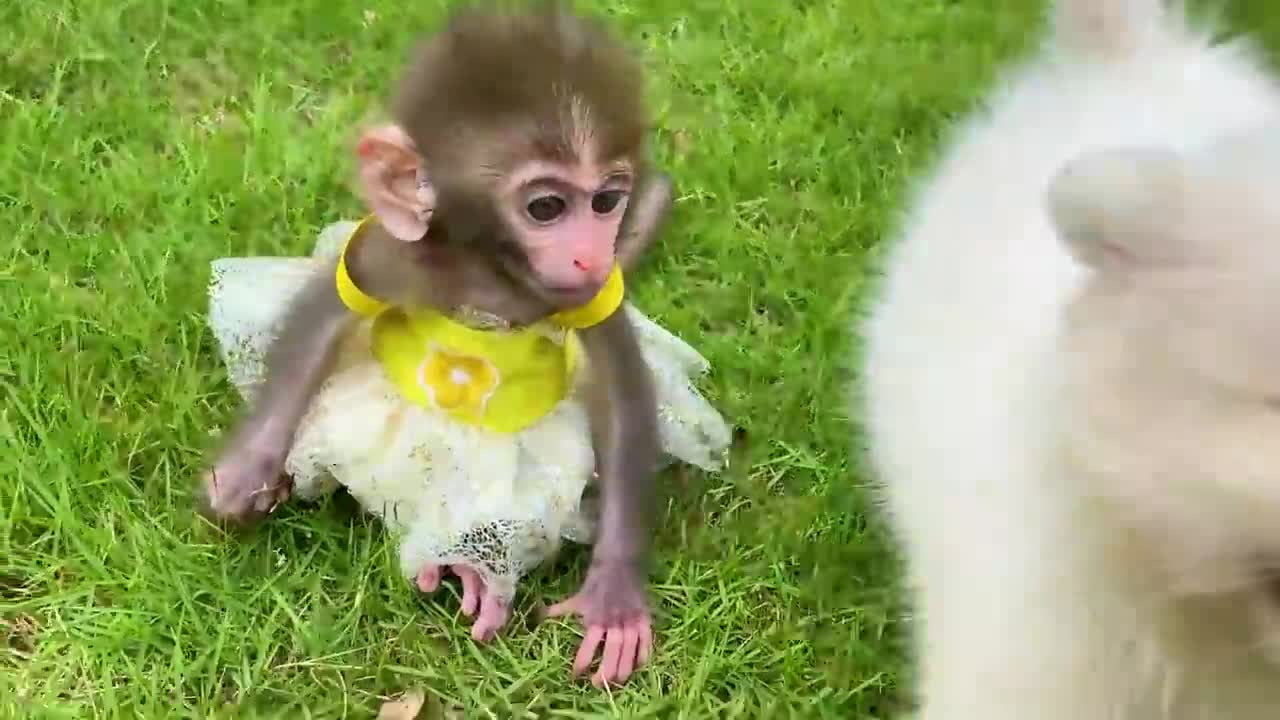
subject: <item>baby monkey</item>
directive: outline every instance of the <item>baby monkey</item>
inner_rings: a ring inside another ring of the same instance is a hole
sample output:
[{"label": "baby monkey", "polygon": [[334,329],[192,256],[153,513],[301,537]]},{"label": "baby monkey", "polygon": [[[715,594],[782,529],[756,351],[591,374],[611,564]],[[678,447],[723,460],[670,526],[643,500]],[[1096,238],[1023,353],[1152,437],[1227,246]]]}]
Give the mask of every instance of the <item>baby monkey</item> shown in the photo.
[{"label": "baby monkey", "polygon": [[[649,128],[639,64],[596,25],[550,4],[531,12],[457,11],[441,32],[419,46],[391,107],[394,122],[367,130],[356,144],[360,185],[373,221],[362,224],[338,259],[328,262],[293,300],[264,359],[265,371],[252,406],[203,482],[204,508],[214,518],[244,522],[264,517],[292,493],[284,468],[301,421],[334,366],[338,347],[360,317],[335,280],[340,260],[361,298],[394,307],[430,309],[450,317],[479,314],[506,328],[522,328],[583,306],[608,287],[617,269],[628,270],[652,243],[671,208],[672,182],[650,165],[646,144]],[[579,614],[588,628],[574,664],[575,674],[585,671],[604,642],[598,682],[621,682],[648,659],[653,638],[643,576],[656,490],[654,478],[661,450],[653,380],[627,313],[615,311],[592,324],[576,327],[588,373],[586,397],[600,498],[591,566],[578,593],[545,611],[547,616]],[[507,620],[505,603],[494,601],[473,570],[458,565],[451,569],[463,578],[469,615],[479,609],[477,635],[487,635]],[[423,567],[418,586],[433,590],[446,567]]]}]

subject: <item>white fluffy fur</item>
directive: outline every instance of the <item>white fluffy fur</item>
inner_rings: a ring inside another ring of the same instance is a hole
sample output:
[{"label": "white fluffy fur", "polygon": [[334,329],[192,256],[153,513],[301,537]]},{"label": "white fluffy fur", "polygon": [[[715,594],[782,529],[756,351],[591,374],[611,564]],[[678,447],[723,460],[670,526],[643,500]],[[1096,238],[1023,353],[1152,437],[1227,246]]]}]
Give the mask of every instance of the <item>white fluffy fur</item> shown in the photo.
[{"label": "white fluffy fur", "polygon": [[1280,565],[1280,225],[1280,123],[1280,91],[1244,44],[1217,44],[1157,0],[1060,0],[1050,41],[1035,60],[1008,77],[985,111],[962,126],[913,201],[864,332],[863,412],[873,465],[884,485],[887,511],[905,552],[915,605],[920,720],[1247,720],[1280,717],[1280,597],[1265,580]]}]

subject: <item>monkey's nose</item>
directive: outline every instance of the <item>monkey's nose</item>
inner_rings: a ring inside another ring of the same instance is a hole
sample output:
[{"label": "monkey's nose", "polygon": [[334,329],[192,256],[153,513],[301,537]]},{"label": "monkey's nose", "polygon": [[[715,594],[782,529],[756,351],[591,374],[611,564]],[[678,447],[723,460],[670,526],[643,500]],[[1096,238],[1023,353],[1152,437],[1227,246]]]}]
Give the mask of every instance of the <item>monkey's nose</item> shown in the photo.
[{"label": "monkey's nose", "polygon": [[573,264],[576,268],[582,271],[587,271],[590,269],[590,265],[586,262],[580,259],[574,259]]}]

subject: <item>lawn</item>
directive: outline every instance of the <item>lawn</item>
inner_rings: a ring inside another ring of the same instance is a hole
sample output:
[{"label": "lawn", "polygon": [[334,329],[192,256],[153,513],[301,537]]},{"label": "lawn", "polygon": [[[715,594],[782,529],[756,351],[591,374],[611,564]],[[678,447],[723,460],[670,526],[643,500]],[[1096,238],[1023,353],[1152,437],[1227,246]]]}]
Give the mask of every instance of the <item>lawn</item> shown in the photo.
[{"label": "lawn", "polygon": [[[903,606],[892,549],[875,517],[845,400],[852,356],[848,328],[873,274],[872,262],[914,172],[926,165],[948,120],[971,107],[1000,64],[1034,42],[1042,7],[1036,0],[593,1],[644,54],[659,121],[658,153],[680,184],[680,198],[662,250],[633,281],[635,300],[645,311],[698,346],[714,364],[705,389],[741,432],[732,469],[716,476],[678,470],[662,477],[668,494],[652,576],[658,628],[657,659],[624,689],[605,693],[568,677],[581,629],[572,621],[526,626],[535,597],[562,598],[580,581],[586,553],[575,547],[526,583],[510,630],[487,648],[470,641],[454,587],[423,597],[399,577],[393,541],[345,497],[288,506],[262,528],[241,536],[219,534],[191,512],[191,482],[237,405],[203,322],[209,261],[223,255],[305,253],[320,226],[360,211],[349,185],[349,146],[355,126],[375,112],[417,29],[431,28],[442,2],[218,0],[214,2],[25,0],[0,4],[0,268],[0,632],[0,714],[4,717],[373,717],[383,700],[416,687],[430,700],[423,717],[886,717],[907,702]],[[1254,0],[1230,5],[1235,22],[1265,27],[1280,48],[1280,15]]]}]

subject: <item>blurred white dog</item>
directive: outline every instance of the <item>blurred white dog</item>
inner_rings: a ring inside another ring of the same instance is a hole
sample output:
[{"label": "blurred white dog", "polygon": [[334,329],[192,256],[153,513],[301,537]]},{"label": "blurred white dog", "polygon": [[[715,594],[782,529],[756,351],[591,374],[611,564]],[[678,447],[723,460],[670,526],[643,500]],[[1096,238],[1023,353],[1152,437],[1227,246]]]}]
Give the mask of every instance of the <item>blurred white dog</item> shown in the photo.
[{"label": "blurred white dog", "polygon": [[987,110],[962,127],[913,202],[863,334],[862,410],[873,465],[884,486],[888,515],[904,548],[919,625],[915,628],[921,720],[1248,720],[1280,717],[1280,313],[1280,90],[1243,40],[1216,44],[1181,12],[1154,0],[1059,0],[1048,47],[1008,79]]}]

